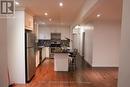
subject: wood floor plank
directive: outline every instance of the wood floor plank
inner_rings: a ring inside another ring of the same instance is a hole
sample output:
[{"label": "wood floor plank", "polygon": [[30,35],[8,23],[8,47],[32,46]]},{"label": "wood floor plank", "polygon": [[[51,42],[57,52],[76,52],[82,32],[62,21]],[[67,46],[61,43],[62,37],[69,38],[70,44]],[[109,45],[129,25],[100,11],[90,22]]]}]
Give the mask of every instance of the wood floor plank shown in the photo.
[{"label": "wood floor plank", "polygon": [[45,60],[43,64],[40,65],[37,69],[36,74],[32,81],[30,83],[23,85],[18,84],[13,87],[117,87],[117,81],[118,69],[116,68],[89,68],[86,66],[82,67],[79,69],[73,72],[55,72],[54,69],[54,60],[52,59],[49,59]]}]

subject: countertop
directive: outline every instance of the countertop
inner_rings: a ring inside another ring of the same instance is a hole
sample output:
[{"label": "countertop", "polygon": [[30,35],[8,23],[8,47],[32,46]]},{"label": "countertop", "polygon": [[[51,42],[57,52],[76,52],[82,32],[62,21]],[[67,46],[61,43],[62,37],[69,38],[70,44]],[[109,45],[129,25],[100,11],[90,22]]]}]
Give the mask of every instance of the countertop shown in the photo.
[{"label": "countertop", "polygon": [[68,52],[53,52],[54,54],[63,53],[70,53]]},{"label": "countertop", "polygon": [[54,53],[70,53],[70,50],[68,49],[66,50],[62,50],[51,52]]},{"label": "countertop", "polygon": [[38,48],[44,48],[46,46],[38,46]]}]

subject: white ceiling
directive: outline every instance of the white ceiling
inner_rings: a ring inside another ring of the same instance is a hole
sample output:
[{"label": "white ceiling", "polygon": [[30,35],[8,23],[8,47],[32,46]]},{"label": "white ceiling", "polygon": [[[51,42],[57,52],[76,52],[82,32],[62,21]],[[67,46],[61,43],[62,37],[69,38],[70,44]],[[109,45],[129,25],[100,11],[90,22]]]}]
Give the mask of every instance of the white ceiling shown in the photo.
[{"label": "white ceiling", "polygon": [[[85,20],[83,21],[85,22],[99,20],[115,21],[121,21],[122,15],[122,1],[124,0],[99,0],[97,4],[90,10],[88,14],[90,15],[86,16]],[[97,18],[96,15],[99,14],[102,16],[99,18]]]},{"label": "white ceiling", "polygon": [[[38,17],[38,19],[48,24],[48,23],[51,24],[69,24],[69,25],[73,24],[80,14],[81,10],[85,10],[87,9],[82,9],[87,1],[90,2],[92,1],[90,0],[19,0],[20,4],[21,4],[27,9],[31,11],[34,15],[34,16]],[[91,21],[95,20],[99,20],[96,17],[96,16],[99,12],[101,15],[100,19],[107,20],[121,20],[122,6],[122,0],[97,0],[97,3],[90,9],[89,10],[86,14],[83,20],[83,22]],[[59,7],[59,2],[63,1],[64,5],[63,7]],[[45,16],[44,13],[47,12],[48,14],[48,16]],[[51,20],[53,21],[49,22],[49,18],[53,19]]]},{"label": "white ceiling", "polygon": [[[72,24],[75,20],[80,11],[81,8],[85,0],[20,0],[18,1],[23,4],[25,8],[31,10],[32,14],[33,12],[35,16],[39,17],[39,19],[44,21],[44,22],[57,24],[58,23],[64,24],[62,23],[68,24]],[[65,4],[64,5],[63,7],[59,7],[59,2],[61,2],[61,1]],[[48,12],[48,16],[46,17],[44,14],[44,12]],[[49,18],[53,19],[52,20],[52,22],[49,22]]]}]

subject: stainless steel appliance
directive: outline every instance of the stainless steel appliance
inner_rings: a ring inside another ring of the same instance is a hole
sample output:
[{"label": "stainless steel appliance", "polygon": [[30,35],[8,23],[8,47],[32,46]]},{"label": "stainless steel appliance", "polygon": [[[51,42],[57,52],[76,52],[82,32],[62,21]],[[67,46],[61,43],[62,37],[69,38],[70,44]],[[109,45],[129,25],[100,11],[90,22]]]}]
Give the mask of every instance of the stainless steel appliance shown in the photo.
[{"label": "stainless steel appliance", "polygon": [[36,68],[35,64],[36,66],[35,61],[35,38],[34,34],[33,34],[30,32],[25,32],[25,48],[26,46],[25,51],[25,61],[26,65],[25,63],[26,68],[25,66],[26,70],[25,69],[26,73],[26,82],[32,81],[31,80],[35,74]]}]

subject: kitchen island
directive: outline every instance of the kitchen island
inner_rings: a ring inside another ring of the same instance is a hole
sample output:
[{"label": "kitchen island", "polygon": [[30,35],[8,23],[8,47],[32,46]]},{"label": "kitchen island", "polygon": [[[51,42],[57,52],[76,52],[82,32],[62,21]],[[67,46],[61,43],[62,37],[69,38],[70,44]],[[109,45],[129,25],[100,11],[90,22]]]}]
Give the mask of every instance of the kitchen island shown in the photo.
[{"label": "kitchen island", "polygon": [[69,62],[68,61],[69,57],[67,52],[65,53],[66,52],[62,53],[63,52],[59,53],[54,53],[54,71],[68,71],[69,66]]}]

